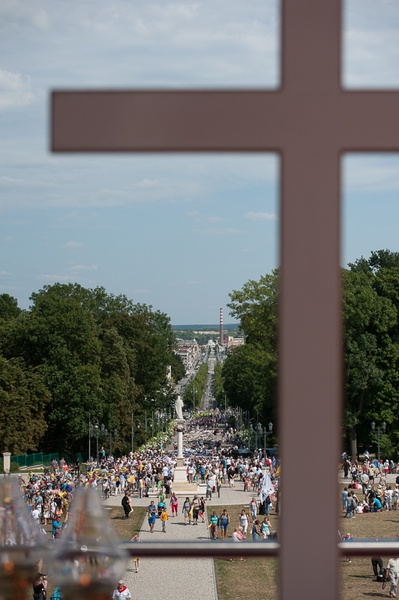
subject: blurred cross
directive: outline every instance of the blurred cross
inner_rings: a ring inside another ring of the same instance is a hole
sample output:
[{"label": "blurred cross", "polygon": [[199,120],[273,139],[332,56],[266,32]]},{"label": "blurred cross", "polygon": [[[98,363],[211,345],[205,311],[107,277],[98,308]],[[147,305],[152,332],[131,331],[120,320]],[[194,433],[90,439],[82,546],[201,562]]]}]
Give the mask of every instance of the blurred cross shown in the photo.
[{"label": "blurred cross", "polygon": [[[399,151],[399,93],[384,91],[344,91],[341,86],[341,4],[339,0],[284,0],[282,5],[281,86],[277,91],[250,90],[198,91],[55,91],[52,96],[52,151],[57,152],[277,152],[281,159],[281,257],[279,360],[279,444],[283,461],[284,494],[282,500],[280,583],[280,600],[295,598],[302,589],[308,600],[318,599],[322,588],[325,600],[338,599],[337,543],[336,470],[340,454],[341,406],[341,338],[340,207],[340,159],[345,151]],[[318,488],[323,491],[323,501],[312,501],[308,493],[299,493],[305,486],[303,470],[316,474]],[[313,538],[309,539],[308,511],[311,510]]]}]

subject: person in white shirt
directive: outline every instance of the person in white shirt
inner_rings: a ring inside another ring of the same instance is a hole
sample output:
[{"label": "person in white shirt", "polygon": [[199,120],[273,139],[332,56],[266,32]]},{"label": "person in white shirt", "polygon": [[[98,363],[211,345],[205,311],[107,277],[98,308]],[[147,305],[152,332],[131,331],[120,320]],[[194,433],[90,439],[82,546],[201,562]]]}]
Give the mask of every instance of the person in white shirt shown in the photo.
[{"label": "person in white shirt", "polygon": [[112,596],[113,600],[131,600],[131,595],[129,590],[125,584],[124,580],[120,580],[118,583],[117,589],[115,589]]},{"label": "person in white shirt", "polygon": [[39,526],[40,524],[41,515],[41,511],[37,506],[31,511],[31,515],[35,523]]},{"label": "person in white shirt", "polygon": [[390,592],[389,593],[389,597],[393,597],[396,598],[397,594],[398,581],[399,573],[399,558],[398,557],[394,558],[390,558],[388,562],[387,567],[389,573],[389,577],[391,584]]}]

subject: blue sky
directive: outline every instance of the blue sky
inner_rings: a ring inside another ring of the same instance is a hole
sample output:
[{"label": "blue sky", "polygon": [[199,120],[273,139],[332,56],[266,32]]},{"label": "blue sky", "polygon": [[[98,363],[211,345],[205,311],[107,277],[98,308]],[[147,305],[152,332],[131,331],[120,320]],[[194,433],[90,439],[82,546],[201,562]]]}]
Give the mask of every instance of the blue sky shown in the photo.
[{"label": "blue sky", "polygon": [[[1,0],[0,15],[0,292],[14,295],[23,309],[29,306],[29,294],[55,282],[77,282],[86,287],[103,286],[111,294],[125,294],[132,300],[149,304],[169,315],[173,324],[218,322],[219,307],[223,307],[225,322],[231,322],[226,305],[229,293],[251,278],[257,279],[278,265],[278,159],[270,155],[193,155],[187,156],[53,155],[48,151],[49,94],[52,89],[143,88],[274,87],[278,86],[278,2],[267,0],[225,0],[160,2],[129,0],[108,1]],[[345,158],[343,166],[343,265],[380,247],[399,251],[399,155],[358,155]],[[352,0],[345,5],[343,82],[347,88],[396,88],[399,83],[399,2],[395,0]]]}]

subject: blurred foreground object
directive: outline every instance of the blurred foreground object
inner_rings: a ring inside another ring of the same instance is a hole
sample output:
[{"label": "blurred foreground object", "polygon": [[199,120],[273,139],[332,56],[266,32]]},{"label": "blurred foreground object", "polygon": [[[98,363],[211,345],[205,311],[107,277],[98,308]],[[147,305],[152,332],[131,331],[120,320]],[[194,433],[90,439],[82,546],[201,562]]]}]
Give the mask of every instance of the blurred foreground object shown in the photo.
[{"label": "blurred foreground object", "polygon": [[45,538],[30,516],[21,494],[17,479],[7,478],[0,482],[0,558],[1,562],[0,573],[0,600],[25,600],[25,591],[31,586],[34,575],[37,570],[37,564],[45,556]]},{"label": "blurred foreground object", "polygon": [[78,600],[107,600],[111,597],[115,582],[121,578],[126,568],[128,556],[127,552],[119,547],[119,541],[103,510],[100,499],[95,490],[88,488],[81,488],[76,492],[70,517],[66,528],[62,533],[60,540],[55,542],[51,570],[54,583],[61,586],[65,599]]}]

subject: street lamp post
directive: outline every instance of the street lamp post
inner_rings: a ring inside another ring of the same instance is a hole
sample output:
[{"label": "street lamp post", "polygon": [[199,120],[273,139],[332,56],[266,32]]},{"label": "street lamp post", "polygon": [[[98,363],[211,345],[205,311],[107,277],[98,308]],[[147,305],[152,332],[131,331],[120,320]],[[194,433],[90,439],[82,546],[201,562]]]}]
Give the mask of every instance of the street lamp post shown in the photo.
[{"label": "street lamp post", "polygon": [[269,422],[268,427],[268,432],[266,426],[264,429],[264,458],[266,461],[267,451],[267,433],[272,434],[273,428],[273,423],[271,422]]},{"label": "street lamp post", "polygon": [[110,453],[111,456],[112,454],[112,441],[116,439],[118,436],[118,431],[115,427],[113,434],[110,431],[109,435]]},{"label": "street lamp post", "polygon": [[249,447],[251,447],[252,435],[255,429],[255,437],[257,443],[257,436],[256,425],[254,429],[252,422],[256,423],[256,419],[255,418],[251,418],[248,422],[249,424],[248,431],[249,429]]},{"label": "street lamp post", "polygon": [[93,435],[93,425],[91,421],[91,416],[89,412],[88,436],[88,461],[92,460],[91,459],[91,438]]},{"label": "street lamp post", "polygon": [[134,435],[133,420],[133,416],[134,414],[132,410],[132,453],[133,455],[134,447]]},{"label": "street lamp post", "polygon": [[98,465],[99,448],[99,444],[98,444],[100,432],[100,428],[98,424],[99,423],[95,423],[94,428],[94,433],[96,440],[96,462]]},{"label": "street lamp post", "polygon": [[381,432],[384,433],[386,432],[386,424],[384,421],[381,425],[381,428],[380,426],[376,426],[375,422],[372,422],[371,425],[372,432],[375,433],[376,430],[377,432],[377,452],[378,464],[380,461],[380,448]]}]

